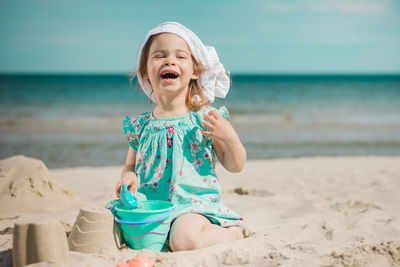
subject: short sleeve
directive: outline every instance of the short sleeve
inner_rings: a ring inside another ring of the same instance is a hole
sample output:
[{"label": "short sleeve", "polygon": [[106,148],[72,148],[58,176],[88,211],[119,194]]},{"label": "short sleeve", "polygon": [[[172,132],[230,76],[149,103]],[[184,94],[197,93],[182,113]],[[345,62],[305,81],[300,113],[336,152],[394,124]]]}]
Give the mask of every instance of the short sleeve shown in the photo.
[{"label": "short sleeve", "polygon": [[226,107],[224,106],[223,106],[217,110],[217,112],[220,116],[229,121],[230,121],[230,116],[228,111]]},{"label": "short sleeve", "polygon": [[137,151],[140,137],[139,128],[139,123],[137,119],[131,120],[127,115],[123,121],[123,131],[126,138],[130,146],[131,147],[136,151]]},{"label": "short sleeve", "polygon": [[198,116],[201,121],[203,120],[203,116],[211,111],[216,111],[220,116],[229,121],[230,121],[230,116],[228,111],[226,107],[224,106],[223,106],[218,109],[213,107],[206,107],[198,111]]}]

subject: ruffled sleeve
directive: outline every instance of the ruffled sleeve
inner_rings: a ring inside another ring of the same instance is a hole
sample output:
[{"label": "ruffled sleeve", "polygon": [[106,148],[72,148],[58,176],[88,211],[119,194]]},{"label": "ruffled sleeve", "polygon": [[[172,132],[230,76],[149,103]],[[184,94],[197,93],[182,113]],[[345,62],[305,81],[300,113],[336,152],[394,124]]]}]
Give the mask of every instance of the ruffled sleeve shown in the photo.
[{"label": "ruffled sleeve", "polygon": [[140,139],[142,135],[142,133],[150,121],[151,119],[151,112],[147,112],[138,116],[137,118],[133,119],[127,116],[125,118],[123,121],[123,131],[126,138],[130,146],[136,151],[138,150]]},{"label": "ruffled sleeve", "polygon": [[140,137],[140,132],[139,130],[140,124],[137,118],[132,120],[130,117],[126,116],[123,122],[123,131],[126,138],[126,139],[131,147],[136,151],[137,151]]},{"label": "ruffled sleeve", "polygon": [[[201,123],[202,120],[203,122],[203,116],[211,111],[216,111],[220,116],[229,121],[230,121],[230,116],[228,111],[226,107],[224,106],[223,106],[218,109],[217,109],[213,107],[205,107],[200,110],[197,112],[197,116]],[[203,126],[202,128],[204,128]]]},{"label": "ruffled sleeve", "polygon": [[230,121],[230,117],[229,112],[225,106],[223,106],[217,110],[217,112],[220,116],[229,121]]}]

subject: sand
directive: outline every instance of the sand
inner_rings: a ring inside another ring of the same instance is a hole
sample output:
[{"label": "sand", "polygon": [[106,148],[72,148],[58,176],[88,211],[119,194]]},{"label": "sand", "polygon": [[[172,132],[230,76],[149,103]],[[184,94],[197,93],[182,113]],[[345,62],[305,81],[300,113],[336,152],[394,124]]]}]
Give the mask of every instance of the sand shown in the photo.
[{"label": "sand", "polygon": [[[223,184],[223,202],[245,218],[247,238],[234,243],[225,243],[198,250],[174,253],[168,252],[136,251],[128,249],[116,250],[105,249],[97,253],[84,253],[69,251],[68,259],[64,263],[69,266],[112,266],[140,255],[150,258],[159,266],[358,266],[400,266],[400,157],[332,157],[328,158],[307,158],[248,161],[244,171],[233,175],[218,165],[217,172]],[[11,256],[14,224],[20,220],[31,221],[47,218],[60,222],[66,232],[70,232],[82,206],[101,207],[109,200],[114,199],[114,187],[119,178],[121,166],[114,167],[55,169],[49,171],[36,160],[20,157],[0,161],[0,188],[1,192],[0,209],[0,266],[11,266]],[[21,169],[21,165],[27,166],[26,159],[36,167]],[[34,266],[52,266],[45,262]]]}]

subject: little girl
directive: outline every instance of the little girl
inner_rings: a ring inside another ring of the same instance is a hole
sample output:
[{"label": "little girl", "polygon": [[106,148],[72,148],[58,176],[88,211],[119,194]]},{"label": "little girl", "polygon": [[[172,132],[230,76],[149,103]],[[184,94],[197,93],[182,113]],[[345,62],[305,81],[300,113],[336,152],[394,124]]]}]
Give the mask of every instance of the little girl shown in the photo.
[{"label": "little girl", "polygon": [[213,47],[206,47],[194,33],[179,23],[173,22],[166,22],[149,31],[139,54],[137,69],[137,78],[143,90],[156,104],[153,112],[145,112],[132,121],[128,116],[123,123],[123,129],[129,143],[129,149],[120,180],[116,187],[116,193],[118,197],[123,184],[127,184],[129,189],[138,200],[161,200],[173,202],[176,208],[169,236],[171,251],[189,250],[205,247],[221,242],[230,242],[244,238],[239,227],[243,218],[221,203],[221,186],[215,172],[215,155],[224,167],[231,172],[238,172],[243,169],[246,159],[246,152],[229,120],[228,112],[224,106],[218,110],[207,105],[216,97],[225,97],[229,89],[230,81]]}]

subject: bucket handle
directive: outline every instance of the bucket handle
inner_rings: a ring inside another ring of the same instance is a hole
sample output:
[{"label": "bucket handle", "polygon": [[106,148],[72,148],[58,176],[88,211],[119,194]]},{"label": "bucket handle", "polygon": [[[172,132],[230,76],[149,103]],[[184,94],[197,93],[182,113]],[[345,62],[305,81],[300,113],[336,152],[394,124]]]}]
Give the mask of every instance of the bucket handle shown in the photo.
[{"label": "bucket handle", "polygon": [[163,220],[169,217],[175,210],[175,208],[172,208],[171,210],[164,214],[155,218],[150,219],[146,219],[138,221],[124,220],[121,219],[116,216],[114,216],[114,218],[115,222],[119,223],[119,224],[134,225],[139,225],[151,223]]}]

